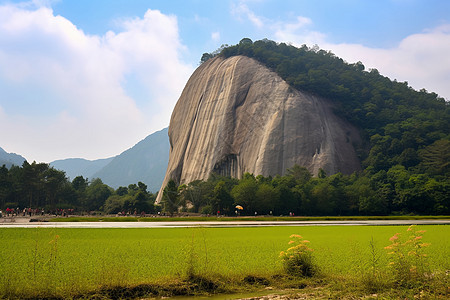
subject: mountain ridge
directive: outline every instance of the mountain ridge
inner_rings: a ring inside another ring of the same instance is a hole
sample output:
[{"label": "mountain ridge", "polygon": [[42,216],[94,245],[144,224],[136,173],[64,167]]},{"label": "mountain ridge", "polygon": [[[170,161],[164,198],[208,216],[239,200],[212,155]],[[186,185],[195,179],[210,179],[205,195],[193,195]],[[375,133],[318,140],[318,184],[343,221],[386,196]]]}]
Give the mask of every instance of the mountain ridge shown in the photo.
[{"label": "mountain ridge", "polygon": [[99,178],[106,184],[116,189],[120,186],[126,186],[140,181],[146,184],[151,192],[155,192],[160,188],[164,175],[165,170],[167,166],[169,153],[168,128],[164,128],[151,134],[131,147],[116,156],[110,158],[94,160],[88,160],[80,158],[72,158],[54,161],[49,164],[57,169],[65,171],[67,176],[72,180],[77,176],[82,176],[90,179]]},{"label": "mountain ridge", "polygon": [[22,156],[18,154],[14,153],[10,153],[6,152],[3,148],[0,147],[0,167],[4,165],[8,168],[10,168],[12,165],[21,166],[26,159]]},{"label": "mountain ridge", "polygon": [[121,186],[125,186],[140,181],[146,184],[150,191],[157,191],[160,187],[162,183],[165,170],[167,166],[169,155],[168,127],[155,132],[145,138],[132,147],[112,159],[109,163],[99,170],[92,176],[101,178],[104,183],[114,188]]},{"label": "mountain ridge", "polygon": [[57,169],[65,171],[66,175],[72,180],[78,176],[82,176],[85,178],[92,178],[94,174],[104,167],[112,161],[114,157],[99,159],[93,160],[89,160],[81,158],[71,158],[56,160],[51,162],[49,165]]}]

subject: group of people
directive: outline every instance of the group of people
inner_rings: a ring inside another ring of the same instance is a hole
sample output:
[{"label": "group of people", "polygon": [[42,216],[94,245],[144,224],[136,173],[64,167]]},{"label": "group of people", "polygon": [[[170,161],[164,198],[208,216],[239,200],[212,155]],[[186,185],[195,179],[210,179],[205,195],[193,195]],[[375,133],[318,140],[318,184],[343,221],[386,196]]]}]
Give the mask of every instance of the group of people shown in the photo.
[{"label": "group of people", "polygon": [[[25,208],[21,210],[20,208],[11,208],[7,207],[5,211],[5,216],[9,217],[22,216],[27,216],[27,215],[31,217],[33,215],[37,215],[42,214],[43,216],[45,212],[43,209],[39,209]],[[3,214],[1,210],[0,211],[0,217],[3,217]]]},{"label": "group of people", "polygon": [[[30,216],[28,217],[36,216],[40,216],[38,215],[44,216],[46,213],[44,209],[42,208],[22,208],[24,209],[16,208],[11,208],[7,207],[5,211],[5,217]],[[54,209],[56,210],[48,211],[47,214],[61,216],[67,216],[74,213],[74,209]],[[0,218],[4,217],[3,216],[3,212],[4,211],[0,210]]]}]

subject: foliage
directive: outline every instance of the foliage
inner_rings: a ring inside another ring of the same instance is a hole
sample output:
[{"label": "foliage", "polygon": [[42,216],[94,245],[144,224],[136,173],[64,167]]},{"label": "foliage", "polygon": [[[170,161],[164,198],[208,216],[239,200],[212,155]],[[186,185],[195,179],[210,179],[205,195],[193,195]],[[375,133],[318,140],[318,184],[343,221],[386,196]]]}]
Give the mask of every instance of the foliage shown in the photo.
[{"label": "foliage", "polygon": [[312,253],[313,249],[308,247],[309,241],[305,239],[301,236],[293,233],[290,237],[289,245],[291,245],[287,250],[280,253],[280,258],[282,259],[284,268],[286,272],[290,275],[302,277],[311,277],[317,273],[317,267],[314,263]]},{"label": "foliage", "polygon": [[[235,206],[240,205],[244,209],[238,213],[244,216],[270,215],[317,216],[376,216],[413,214],[426,215],[445,215],[450,213],[450,200],[448,196],[450,185],[449,181],[444,177],[438,177],[427,174],[418,174],[408,170],[403,165],[396,165],[390,168],[387,172],[383,170],[376,173],[365,172],[346,175],[339,173],[328,176],[314,177],[306,168],[295,165],[283,176],[267,177],[245,173],[241,180],[214,174],[206,181],[197,181],[179,187],[173,186],[173,194],[176,190],[184,200],[178,202],[178,206],[183,211],[209,214],[218,212],[222,215],[235,216]],[[202,211],[203,206],[208,208]]]},{"label": "foliage", "polygon": [[399,285],[409,285],[425,279],[428,272],[427,254],[424,252],[424,248],[429,246],[431,243],[423,243],[423,234],[427,230],[417,230],[413,224],[406,230],[409,237],[403,237],[401,233],[397,233],[390,238],[391,244],[385,247],[391,257],[389,264],[392,267],[396,281]]},{"label": "foliage", "polygon": [[174,180],[172,178],[167,184],[163,191],[162,201],[163,211],[172,215],[176,212],[177,212],[179,204],[179,193],[178,188]]},{"label": "foliage", "polygon": [[56,213],[58,209],[72,209],[77,213],[103,210],[107,213],[129,212],[146,212],[151,213],[155,211],[154,204],[155,196],[147,191],[147,187],[144,183],[132,184],[128,187],[120,187],[115,191],[104,183],[99,178],[95,178],[90,181],[82,176],[77,176],[70,182],[63,171],[58,170],[45,163],[29,163],[25,161],[22,166],[13,166],[9,169],[4,166],[0,167],[0,209],[11,208],[18,208],[21,212],[24,208],[43,209],[47,212]]}]

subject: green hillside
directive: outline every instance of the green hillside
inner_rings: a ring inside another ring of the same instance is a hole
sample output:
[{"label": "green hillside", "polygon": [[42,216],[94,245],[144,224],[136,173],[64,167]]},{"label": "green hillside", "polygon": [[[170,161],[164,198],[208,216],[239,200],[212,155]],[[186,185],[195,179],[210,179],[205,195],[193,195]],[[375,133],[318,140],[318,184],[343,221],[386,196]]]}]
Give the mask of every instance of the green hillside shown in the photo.
[{"label": "green hillside", "polygon": [[239,213],[250,215],[262,214],[329,215],[439,214],[450,214],[450,105],[435,93],[424,90],[416,91],[405,82],[398,82],[381,75],[376,69],[366,70],[361,62],[350,64],[330,52],[305,46],[298,48],[287,44],[264,40],[254,42],[246,38],[233,46],[223,46],[215,52],[202,54],[201,63],[217,55],[225,58],[242,55],[254,58],[278,74],[294,88],[327,98],[334,103],[335,114],[349,121],[360,130],[363,142],[357,150],[364,170],[350,175],[336,174],[326,174],[322,169],[316,178],[303,166],[288,166],[287,175],[266,178],[258,174],[245,174],[241,180],[222,177],[213,174],[207,182],[196,181],[179,187],[174,186],[174,182],[169,182],[162,200],[164,210],[171,212],[175,206],[169,204],[176,200],[180,206],[191,203],[194,211],[235,213],[235,205],[245,208]]},{"label": "green hillside", "polygon": [[95,173],[93,177],[102,179],[104,183],[116,189],[121,186],[125,186],[140,181],[146,184],[151,192],[157,192],[161,186],[167,166],[169,158],[169,149],[168,128],[165,128],[148,136],[134,146],[115,157],[106,165]]},{"label": "green hillside", "polygon": [[332,100],[335,104],[335,112],[360,128],[365,144],[359,152],[365,169],[373,173],[382,170],[387,170],[395,165],[401,165],[416,172],[422,172],[449,176],[450,122],[450,104],[434,93],[423,90],[417,91],[408,86],[408,82],[398,82],[381,75],[376,69],[366,70],[361,62],[350,64],[328,51],[322,50],[316,47],[310,48],[305,45],[299,48],[283,43],[278,43],[266,39],[254,42],[245,37],[238,45],[223,47],[214,53],[203,55],[202,61],[217,55],[228,57],[238,55],[243,55],[254,58],[274,71],[296,89],[313,93]]}]

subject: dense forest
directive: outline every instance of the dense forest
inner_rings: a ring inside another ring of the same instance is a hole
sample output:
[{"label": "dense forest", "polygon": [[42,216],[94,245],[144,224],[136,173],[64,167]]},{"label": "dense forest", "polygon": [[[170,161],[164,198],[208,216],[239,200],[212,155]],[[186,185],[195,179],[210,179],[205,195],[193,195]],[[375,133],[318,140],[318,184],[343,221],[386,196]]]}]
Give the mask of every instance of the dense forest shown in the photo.
[{"label": "dense forest", "polygon": [[0,169],[0,208],[5,213],[7,208],[22,211],[27,208],[53,214],[74,213],[78,214],[85,213],[96,213],[100,212],[111,213],[123,212],[127,214],[142,213],[155,213],[155,195],[147,191],[147,186],[143,183],[131,184],[127,187],[120,187],[116,190],[103,183],[101,179],[95,178],[91,181],[79,175],[70,182],[65,173],[52,167],[45,163],[29,163],[25,161],[22,166],[13,166],[8,169],[4,164]]},{"label": "dense forest", "polygon": [[[301,216],[362,215],[441,214],[449,215],[449,185],[448,181],[436,179],[425,174],[414,174],[401,165],[394,166],[387,171],[380,171],[371,176],[367,173],[344,175],[340,173],[328,176],[322,169],[316,178],[305,168],[295,165],[284,176],[266,177],[246,173],[241,180],[213,174],[207,181],[195,181],[188,184],[177,186],[173,180],[169,182],[164,191],[162,201],[163,211],[173,214],[180,208],[184,211],[196,211],[206,214],[217,214],[234,215],[238,213],[242,215],[292,215]],[[243,210],[236,210],[236,205],[242,206]]]}]

